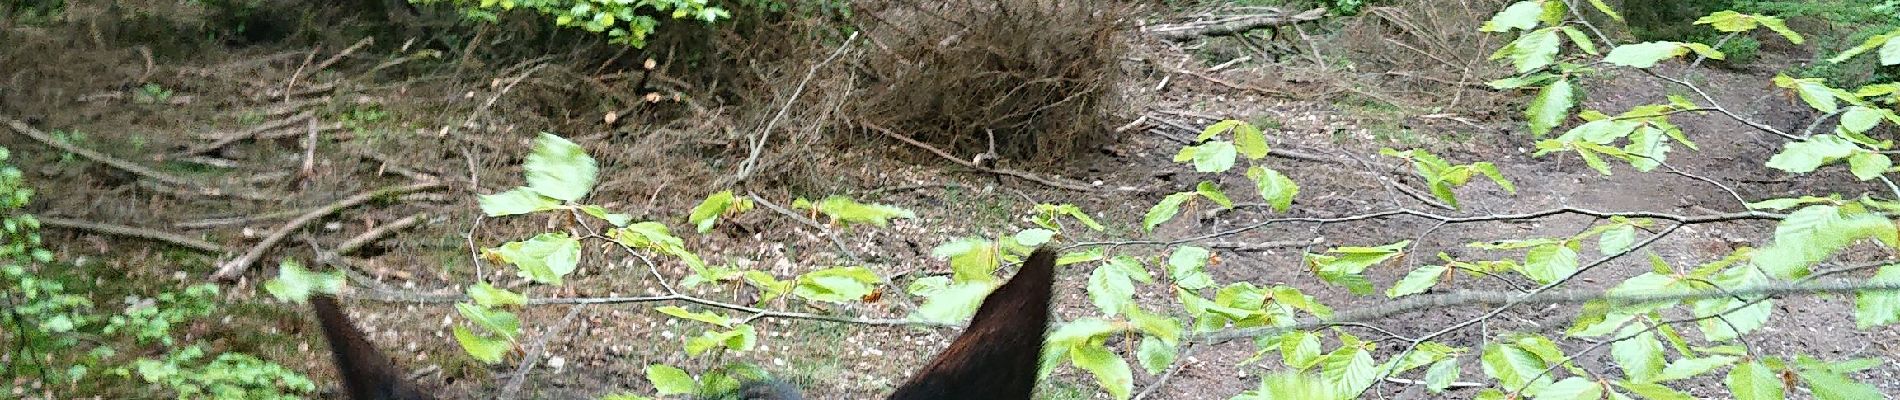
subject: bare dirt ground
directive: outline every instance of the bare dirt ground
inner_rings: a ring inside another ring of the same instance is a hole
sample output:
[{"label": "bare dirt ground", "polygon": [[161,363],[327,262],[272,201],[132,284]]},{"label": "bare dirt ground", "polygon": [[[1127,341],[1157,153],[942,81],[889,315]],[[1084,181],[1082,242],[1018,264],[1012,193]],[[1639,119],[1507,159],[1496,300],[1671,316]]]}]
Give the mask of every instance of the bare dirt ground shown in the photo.
[{"label": "bare dirt ground", "polygon": [[[368,71],[402,54],[380,48],[347,56],[328,68],[309,69],[305,49],[242,48],[167,59],[148,60],[131,44],[99,48],[68,38],[39,37],[0,58],[0,114],[69,139],[69,143],[260,198],[171,193],[138,185],[138,178],[11,133],[0,136],[40,191],[36,214],[197,235],[229,249],[246,249],[288,218],[281,212],[321,206],[359,192],[428,177],[449,183],[447,189],[387,199],[327,217],[273,252],[225,294],[233,318],[190,328],[190,334],[227,349],[251,352],[331,381],[320,338],[299,308],[275,303],[257,287],[283,256],[309,260],[311,246],[326,248],[381,224],[423,212],[426,222],[382,240],[348,260],[362,272],[399,291],[453,294],[486,266],[471,258],[469,245],[492,246],[547,227],[550,221],[532,218],[478,220],[475,196],[516,186],[528,139],[549,125],[597,116],[590,110],[547,110],[524,106],[568,83],[518,66],[491,66],[493,83],[470,90],[433,81],[427,70]],[[1684,176],[1617,169],[1614,179],[1601,178],[1572,156],[1529,157],[1533,142],[1516,121],[1459,121],[1408,110],[1372,113],[1331,96],[1313,96],[1288,75],[1315,73],[1247,62],[1213,75],[1223,80],[1291,92],[1281,97],[1130,64],[1127,122],[1143,115],[1197,129],[1222,118],[1277,122],[1268,135],[1279,155],[1267,161],[1303,186],[1291,216],[1341,216],[1402,207],[1449,215],[1488,215],[1571,207],[1599,210],[1704,214],[1740,210],[1722,189]],[[1009,234],[1030,225],[1023,218],[1036,203],[1076,203],[1117,228],[1076,241],[1184,237],[1276,217],[1257,207],[1210,214],[1198,209],[1145,236],[1134,229],[1143,212],[1164,194],[1189,188],[1203,178],[1169,159],[1194,132],[1150,121],[1056,173],[1083,181],[1149,189],[1154,193],[1078,192],[965,171],[903,150],[838,145],[821,154],[833,191],[770,192],[772,201],[840,194],[907,207],[921,217],[892,227],[841,232],[851,254],[885,276],[947,270],[928,251],[953,237]],[[1340,310],[1378,304],[1383,297],[1355,297],[1314,277],[1301,263],[1302,251],[1419,239],[1418,249],[1402,264],[1373,269],[1372,281],[1390,283],[1440,250],[1464,256],[1466,242],[1576,233],[1592,222],[1580,217],[1436,226],[1430,221],[1397,217],[1350,223],[1275,225],[1221,239],[1225,244],[1324,239],[1318,246],[1240,252],[1220,250],[1217,281],[1294,285]],[[580,307],[565,325],[570,307],[531,308],[522,315],[533,326],[562,328],[546,340],[548,363],[534,370],[525,384],[531,398],[588,398],[620,390],[649,392],[641,369],[652,363],[691,364],[676,344],[695,331],[640,304]],[[956,331],[767,319],[756,323],[764,338],[757,352],[742,356],[790,377],[813,398],[874,398],[900,382],[913,364],[940,350]],[[660,150],[645,141],[655,128],[603,123],[568,133],[603,162],[596,202],[683,230],[686,211],[734,166],[694,155],[700,144]],[[466,396],[491,393],[505,383],[514,365],[490,367],[470,362],[449,335],[453,310],[446,305],[354,300],[360,324],[426,382]],[[1761,166],[1774,139],[1720,116],[1696,115],[1675,120],[1703,149],[1677,149],[1670,162],[1679,169],[1734,187],[1750,201],[1803,192],[1858,193],[1869,189],[1842,179],[1793,179]],[[1779,298],[1771,324],[1748,343],[1764,354],[1900,360],[1900,330],[1853,330],[1850,297]],[[760,266],[783,276],[850,261],[818,232],[761,209],[705,235],[684,235],[706,258]],[[88,259],[115,279],[172,284],[206,280],[218,258],[85,231],[52,229],[48,238],[63,259]],[[1482,181],[1460,190],[1463,210],[1438,210],[1394,189],[1393,183],[1421,187],[1404,166],[1376,154],[1380,147],[1424,147],[1457,162],[1494,161],[1520,188],[1514,196]],[[1154,398],[1219,400],[1253,387],[1273,363],[1233,367],[1254,354],[1253,344],[1239,341],[1197,349]],[[1812,118],[1770,90],[1760,72],[1674,68],[1664,73],[1700,75],[1716,98],[1745,116],[1797,130]],[[1648,248],[1673,264],[1690,265],[1718,259],[1738,246],[1769,237],[1770,221],[1690,226]],[[603,296],[659,293],[643,269],[604,248],[588,250],[579,277],[559,291],[531,290],[533,296]],[[302,128],[264,141],[243,141],[209,154],[232,165],[164,156],[259,124],[288,120],[309,111],[321,137],[311,154],[314,175],[298,177],[305,155]],[[1553,306],[1512,310],[1480,327],[1443,338],[1448,344],[1479,348],[1487,336],[1504,331],[1560,332],[1575,308]],[[1671,90],[1636,76],[1610,76],[1595,82],[1587,107],[1613,112],[1659,99]],[[1371,324],[1401,335],[1419,335],[1485,312],[1474,308],[1426,311]],[[1087,271],[1076,266],[1059,281],[1058,317],[1066,320],[1093,314],[1083,291]],[[1086,377],[1065,368],[1048,385],[1047,398],[1105,398]],[[872,317],[902,317],[905,300],[887,300],[866,305],[794,310]],[[1649,267],[1632,257],[1612,262],[1580,284],[1606,288]],[[1857,377],[1900,395],[1900,365],[1891,362]],[[1196,56],[1169,46],[1148,46],[1135,58],[1167,66]],[[1386,382],[1369,397],[1432,398],[1416,385]],[[1719,381],[1704,379],[1685,388],[1697,397],[1724,397]],[[744,287],[710,287],[698,293],[713,298],[745,298]],[[146,81],[172,91],[165,100],[138,97]],[[1172,302],[1168,293],[1141,293],[1145,302]],[[1231,188],[1247,187],[1237,172],[1220,179]],[[1466,364],[1465,382],[1481,377],[1474,361]],[[1342,328],[1362,337],[1381,338],[1370,329]],[[1151,255],[1160,249],[1133,247],[1117,251]],[[1580,361],[1605,366],[1607,352]],[[1137,389],[1157,379],[1137,371]],[[684,267],[665,264],[662,272],[678,277]],[[1483,281],[1467,280],[1459,288],[1488,288]]]}]

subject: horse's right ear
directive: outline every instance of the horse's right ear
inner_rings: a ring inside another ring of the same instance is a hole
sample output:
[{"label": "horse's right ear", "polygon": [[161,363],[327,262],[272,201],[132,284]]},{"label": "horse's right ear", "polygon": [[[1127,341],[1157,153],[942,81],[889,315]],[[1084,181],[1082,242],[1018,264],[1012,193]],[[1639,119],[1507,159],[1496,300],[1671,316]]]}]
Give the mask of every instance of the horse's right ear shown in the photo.
[{"label": "horse's right ear", "polygon": [[434,400],[433,396],[426,394],[415,384],[407,380],[386,355],[376,349],[352,323],[333,297],[326,295],[313,295],[310,300],[331,350],[348,398],[354,400]]}]

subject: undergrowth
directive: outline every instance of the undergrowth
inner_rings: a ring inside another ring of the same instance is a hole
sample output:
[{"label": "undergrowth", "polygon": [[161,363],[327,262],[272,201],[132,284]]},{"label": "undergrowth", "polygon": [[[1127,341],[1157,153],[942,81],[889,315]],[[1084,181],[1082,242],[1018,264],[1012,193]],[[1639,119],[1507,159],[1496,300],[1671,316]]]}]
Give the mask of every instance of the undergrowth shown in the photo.
[{"label": "undergrowth", "polygon": [[0,345],[7,349],[0,359],[0,394],[15,398],[74,398],[90,396],[116,397],[170,393],[178,398],[249,399],[299,398],[316,390],[313,382],[291,369],[241,352],[225,351],[206,361],[207,345],[179,332],[177,328],[202,321],[217,308],[218,286],[210,284],[158,289],[106,287],[111,284],[126,284],[125,276],[97,273],[82,261],[57,260],[39,232],[40,220],[25,212],[35,192],[23,182],[21,171],[8,163],[9,152],[0,147],[0,255],[0,309]]}]

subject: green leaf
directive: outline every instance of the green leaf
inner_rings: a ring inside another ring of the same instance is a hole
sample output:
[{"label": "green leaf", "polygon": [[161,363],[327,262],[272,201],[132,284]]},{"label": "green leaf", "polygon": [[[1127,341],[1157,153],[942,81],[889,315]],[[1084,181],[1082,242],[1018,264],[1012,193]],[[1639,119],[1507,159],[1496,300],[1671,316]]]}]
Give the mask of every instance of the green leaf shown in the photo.
[{"label": "green leaf", "polygon": [[486,280],[468,287],[466,291],[469,297],[477,304],[484,307],[491,307],[511,305],[527,305],[527,298],[523,295],[492,286]]},{"label": "green leaf", "polygon": [[1871,385],[1853,380],[1843,375],[1831,372],[1803,369],[1796,373],[1813,392],[1815,400],[1872,400],[1887,398],[1880,391]]},{"label": "green leaf", "polygon": [[1540,283],[1546,284],[1558,281],[1575,273],[1579,267],[1578,254],[1568,246],[1556,244],[1547,244],[1531,249],[1526,255],[1524,266],[1524,272],[1526,276]]},{"label": "green leaf", "polygon": [[656,311],[678,318],[706,323],[718,326],[724,328],[730,328],[734,321],[730,318],[718,313],[710,312],[693,312],[677,306],[664,306],[656,309]]},{"label": "green leaf", "polygon": [[1649,68],[1654,66],[1660,61],[1682,56],[1692,50],[1680,42],[1656,41],[1621,45],[1613,49],[1605,56],[1604,61],[1615,65],[1638,68]]},{"label": "green leaf", "polygon": [[1827,86],[1822,78],[1807,78],[1795,79],[1781,74],[1772,79],[1776,86],[1795,90],[1798,96],[1811,107],[1823,113],[1835,113],[1838,109],[1838,102],[1833,89]]},{"label": "green leaf", "polygon": [[1546,67],[1553,63],[1561,48],[1562,39],[1554,29],[1547,28],[1528,32],[1524,34],[1500,51],[1507,51],[1518,73],[1526,73]]},{"label": "green leaf", "polygon": [[1634,393],[1646,400],[1696,400],[1697,398],[1660,384],[1650,383],[1616,382],[1617,385]]},{"label": "green leaf", "polygon": [[561,285],[565,276],[571,273],[577,268],[580,255],[580,242],[562,233],[543,233],[525,241],[510,242],[488,250],[499,256],[505,261],[517,267],[517,275],[536,282],[551,285]]},{"label": "green leaf", "polygon": [[1197,172],[1210,173],[1218,173],[1228,171],[1235,163],[1238,156],[1237,150],[1233,143],[1227,141],[1213,140],[1199,145],[1192,155],[1192,162]]},{"label": "green leaf", "polygon": [[1594,400],[1603,398],[1603,387],[1597,383],[1586,378],[1573,376],[1557,382],[1535,392],[1533,398],[1541,400],[1548,399]]},{"label": "green leaf", "polygon": [[612,213],[603,207],[596,205],[581,205],[578,208],[585,213],[596,218],[606,221],[614,226],[620,227],[624,227],[632,221],[632,216],[627,214],[619,213]]},{"label": "green leaf", "polygon": [[645,368],[645,375],[648,381],[652,383],[659,395],[665,396],[695,393],[696,383],[692,376],[683,370],[678,368],[662,364],[653,364]]},{"label": "green leaf", "polygon": [[971,317],[977,310],[986,296],[994,289],[987,282],[966,282],[952,284],[928,295],[925,302],[912,315],[912,320],[940,323],[953,323],[963,321]]},{"label": "green leaf", "polygon": [[1480,30],[1486,32],[1508,32],[1512,30],[1530,30],[1536,27],[1543,10],[1543,6],[1540,1],[1519,1],[1505,8],[1483,24]]},{"label": "green leaf", "polygon": [[1030,228],[1017,233],[1014,237],[1018,244],[1025,246],[1039,246],[1050,241],[1055,236],[1055,232],[1047,229],[1037,228]]},{"label": "green leaf", "polygon": [[1630,380],[1639,383],[1647,383],[1662,372],[1665,366],[1662,342],[1651,332],[1647,331],[1643,324],[1631,324],[1626,326],[1617,335],[1620,340],[1611,344],[1611,355]]},{"label": "green leaf", "polygon": [[1205,267],[1211,253],[1207,249],[1194,246],[1184,246],[1175,249],[1166,260],[1170,276],[1175,285],[1190,290],[1197,290],[1214,285],[1211,275],[1205,271]]},{"label": "green leaf", "polygon": [[524,161],[523,166],[529,188],[545,196],[564,201],[578,201],[591,191],[596,182],[598,170],[594,159],[585,153],[584,149],[568,140],[549,133],[541,133],[537,138],[534,148]]},{"label": "green leaf", "polygon": [[1735,366],[1728,372],[1725,382],[1732,396],[1739,400],[1784,400],[1786,389],[1782,381],[1773,370],[1757,361],[1749,361]]},{"label": "green leaf", "polygon": [[1863,133],[1877,126],[1884,117],[1884,110],[1862,106],[1850,106],[1841,115],[1839,120],[1840,126],[1852,132]]},{"label": "green leaf", "polygon": [[1254,182],[1263,200],[1267,202],[1275,212],[1284,212],[1289,209],[1300,188],[1296,183],[1276,170],[1259,166],[1252,166],[1246,172],[1246,176]]},{"label": "green leaf", "polygon": [[1390,299],[1408,295],[1422,293],[1438,283],[1448,269],[1449,265],[1426,265],[1413,270],[1388,290],[1386,294]]},{"label": "green leaf", "polygon": [[1132,370],[1124,359],[1100,345],[1073,346],[1070,351],[1073,365],[1088,372],[1095,377],[1099,385],[1109,392],[1112,397],[1118,400],[1125,400],[1129,398],[1133,387]]},{"label": "green leaf", "polygon": [[1808,206],[1792,213],[1777,226],[1774,243],[1756,252],[1753,261],[1775,278],[1790,279],[1806,275],[1811,266],[1860,240],[1877,239],[1891,246],[1898,240],[1893,222],[1877,214],[1870,213],[1854,204],[1839,207],[1825,204]]},{"label": "green leaf", "polygon": [[[1858,329],[1866,329],[1893,324],[1900,321],[1900,291],[1863,291],[1856,294],[1856,320]],[[1886,284],[1900,284],[1900,265],[1888,265],[1881,268],[1868,283],[1873,285]]]},{"label": "green leaf", "polygon": [[977,238],[964,238],[940,245],[932,250],[933,257],[949,260],[953,274],[953,279],[957,282],[990,282],[995,279],[993,273],[1002,265],[995,241]]},{"label": "green leaf", "polygon": [[1504,176],[1500,170],[1492,162],[1477,162],[1470,165],[1471,169],[1480,173],[1511,194],[1516,194],[1516,188],[1514,184]]},{"label": "green leaf", "polygon": [[493,217],[497,216],[516,215],[555,209],[560,206],[560,200],[545,196],[528,188],[521,187],[504,192],[495,194],[478,196],[478,204],[485,215]]},{"label": "green leaf", "polygon": [[1132,303],[1135,288],[1132,277],[1136,276],[1147,277],[1149,273],[1134,259],[1126,257],[1117,257],[1094,269],[1089,279],[1086,289],[1092,303],[1105,315],[1114,315]]},{"label": "green leaf", "polygon": [[1222,206],[1229,209],[1233,208],[1233,201],[1214,183],[1207,181],[1202,181],[1197,186],[1196,193]]},{"label": "green leaf", "polygon": [[1261,130],[1251,124],[1241,123],[1234,129],[1234,144],[1239,153],[1249,159],[1258,160],[1268,155],[1269,147]]},{"label": "green leaf", "polygon": [[505,353],[513,347],[513,342],[488,336],[475,334],[463,326],[454,326],[453,331],[454,337],[467,354],[478,361],[488,364],[496,364],[500,363]]},{"label": "green leaf", "polygon": [[1894,165],[1892,161],[1887,155],[1866,151],[1857,151],[1847,159],[1852,173],[1859,179],[1863,181],[1879,178]]},{"label": "green leaf", "polygon": [[1602,0],[1590,0],[1590,4],[1598,11],[1608,16],[1613,20],[1620,22],[1624,20],[1623,16],[1616,12],[1614,8]]},{"label": "green leaf", "polygon": [[1322,280],[1346,287],[1355,294],[1363,295],[1372,292],[1370,284],[1363,275],[1364,270],[1373,265],[1379,264],[1403,254],[1403,250],[1409,245],[1411,241],[1403,241],[1379,247],[1338,247],[1327,250],[1325,254],[1306,253],[1307,264],[1314,266]]},{"label": "green leaf", "polygon": [[1356,346],[1343,346],[1324,357],[1322,365],[1321,376],[1332,382],[1336,393],[1362,393],[1376,381],[1376,366],[1370,352]]},{"label": "green leaf", "polygon": [[1670,364],[1659,373],[1654,381],[1660,382],[1684,379],[1704,374],[1719,368],[1733,364],[1738,358],[1730,356],[1711,356],[1698,358],[1681,358]]},{"label": "green leaf", "polygon": [[1228,119],[1217,122],[1204,129],[1197,137],[1194,141],[1204,141],[1218,137],[1221,134],[1248,124],[1244,121]]},{"label": "green leaf", "polygon": [[724,348],[742,352],[751,350],[757,343],[756,329],[749,325],[737,325],[733,331],[709,331],[688,340],[685,347],[689,356],[698,356],[714,349]]},{"label": "green leaf", "polygon": [[1136,355],[1139,362],[1150,374],[1160,374],[1165,369],[1172,364],[1177,356],[1177,349],[1173,346],[1149,336],[1141,341]]},{"label": "green leaf", "polygon": [[1170,346],[1177,345],[1184,329],[1181,323],[1175,319],[1147,312],[1138,305],[1129,304],[1122,311],[1126,316],[1135,329]]},{"label": "green leaf", "polygon": [[1594,43],[1583,31],[1572,26],[1562,26],[1560,29],[1571,41],[1587,54],[1596,55],[1598,51]]},{"label": "green leaf", "polygon": [[1886,65],[1900,64],[1900,45],[1895,45],[1895,38],[1900,38],[1900,29],[1896,29],[1887,33],[1870,37],[1860,45],[1849,49],[1828,60],[1837,64],[1864,53],[1879,48],[1881,52],[1881,64]]},{"label": "green leaf", "polygon": [[1294,330],[1282,335],[1279,341],[1279,348],[1284,364],[1296,371],[1303,371],[1315,365],[1322,360],[1321,355],[1322,345],[1317,335],[1307,331]]},{"label": "green leaf", "polygon": [[1481,357],[1481,367],[1485,374],[1499,381],[1502,387],[1514,388],[1525,387],[1527,393],[1537,393],[1550,384],[1550,377],[1542,372],[1549,366],[1536,355],[1515,345],[1493,343],[1487,346]]},{"label": "green leaf", "polygon": [[340,292],[345,277],[341,270],[326,272],[311,272],[292,259],[287,258],[280,262],[278,276],[265,284],[266,291],[279,301],[302,303],[313,293],[334,294]]},{"label": "green leaf", "polygon": [[1174,217],[1180,212],[1180,206],[1197,194],[1193,192],[1182,192],[1169,195],[1150,209],[1143,218],[1143,231],[1152,232],[1154,227],[1166,222]]},{"label": "green leaf", "polygon": [[1786,143],[1782,151],[1771,157],[1766,166],[1792,173],[1807,173],[1836,160],[1849,157],[1862,149],[1849,140],[1836,135],[1818,135],[1806,140]]},{"label": "green leaf", "polygon": [[792,292],[797,296],[816,301],[836,303],[844,303],[859,300],[872,292],[875,286],[881,279],[872,271],[863,267],[838,267],[808,273],[798,277],[798,283]]},{"label": "green leaf", "polygon": [[[888,226],[889,221],[893,219],[913,219],[917,216],[910,210],[888,205],[860,203],[848,197],[835,195],[826,198],[815,204],[811,204],[804,208],[815,206],[819,212],[847,226],[866,223],[881,227]],[[798,203],[794,203],[794,208],[800,208]]]},{"label": "green leaf", "polygon": [[1461,372],[1456,358],[1447,358],[1434,363],[1429,367],[1425,376],[1426,384],[1428,390],[1434,393],[1442,393],[1459,379]]},{"label": "green leaf", "polygon": [[753,202],[748,198],[737,197],[731,190],[725,190],[710,195],[692,209],[689,215],[688,222],[694,225],[699,233],[709,232],[721,215],[736,214],[750,210],[753,206]]},{"label": "green leaf", "polygon": [[1562,124],[1569,115],[1571,107],[1575,105],[1574,89],[1569,79],[1560,79],[1544,87],[1532,101],[1526,111],[1532,133],[1539,136],[1545,135],[1552,129]]},{"label": "green leaf", "polygon": [[518,318],[515,314],[505,311],[492,309],[468,303],[456,303],[457,312],[477,325],[484,328],[488,333],[496,335],[505,340],[513,342],[520,332],[520,323]]},{"label": "green leaf", "polygon": [[1605,256],[1613,256],[1621,253],[1629,249],[1635,243],[1637,228],[1633,225],[1621,224],[1602,233],[1599,237],[1598,244],[1599,252]]}]

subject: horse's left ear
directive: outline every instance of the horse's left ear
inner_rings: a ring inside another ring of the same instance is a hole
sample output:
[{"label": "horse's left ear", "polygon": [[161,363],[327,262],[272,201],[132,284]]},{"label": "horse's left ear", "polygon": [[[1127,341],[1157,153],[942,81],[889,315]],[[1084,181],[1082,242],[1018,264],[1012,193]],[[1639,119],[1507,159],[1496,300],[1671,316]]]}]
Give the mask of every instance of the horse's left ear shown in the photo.
[{"label": "horse's left ear", "polygon": [[1030,400],[1039,374],[1039,363],[1049,316],[1056,256],[1052,249],[1038,248],[1027,258],[1016,275],[988,295],[963,333],[932,361],[888,398],[895,400]]},{"label": "horse's left ear", "polygon": [[310,300],[331,350],[348,398],[355,400],[433,400],[434,396],[425,393],[415,384],[407,379],[385,354],[377,350],[351,322],[334,297],[326,295],[313,295]]}]

